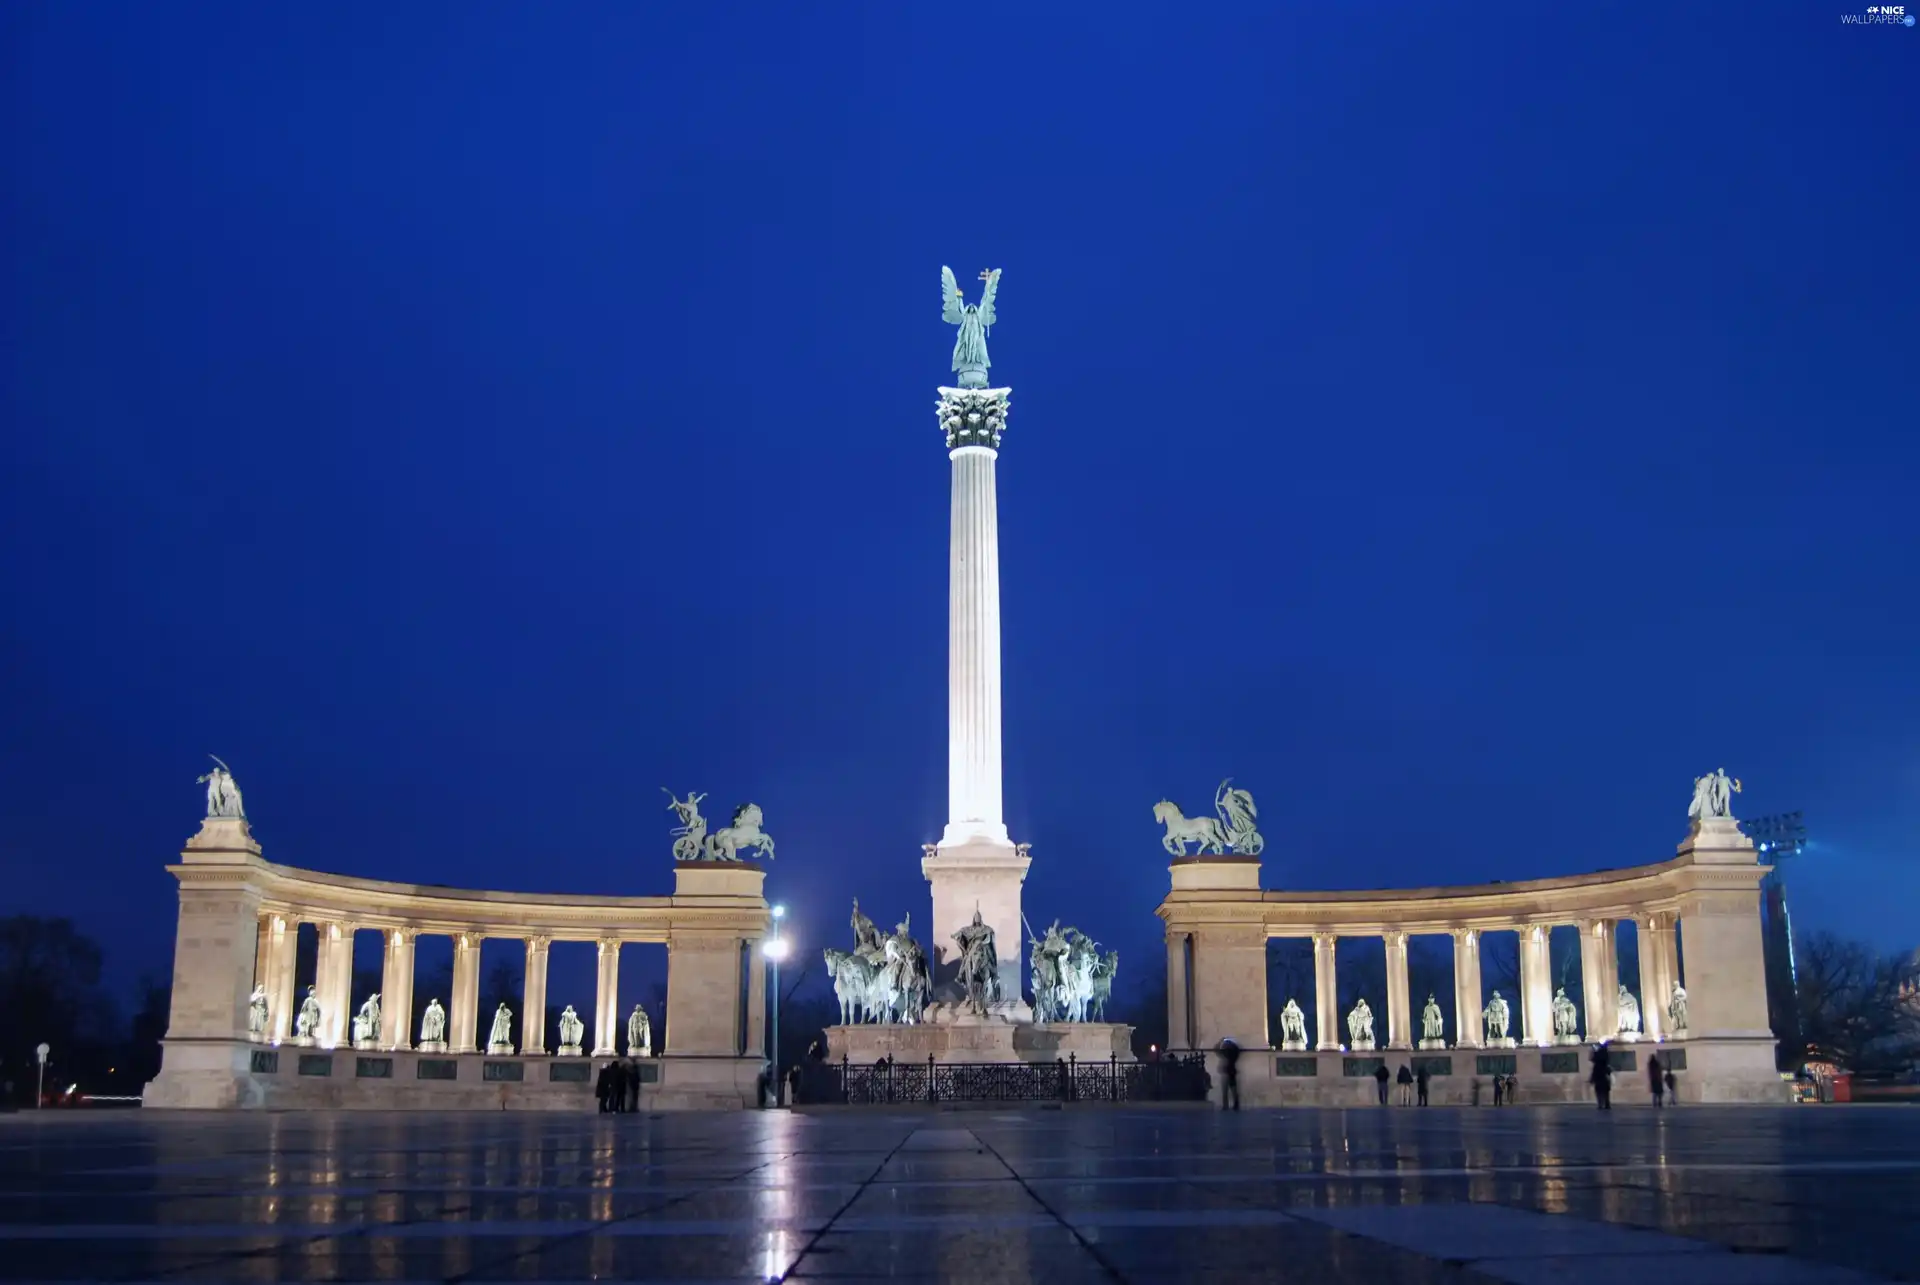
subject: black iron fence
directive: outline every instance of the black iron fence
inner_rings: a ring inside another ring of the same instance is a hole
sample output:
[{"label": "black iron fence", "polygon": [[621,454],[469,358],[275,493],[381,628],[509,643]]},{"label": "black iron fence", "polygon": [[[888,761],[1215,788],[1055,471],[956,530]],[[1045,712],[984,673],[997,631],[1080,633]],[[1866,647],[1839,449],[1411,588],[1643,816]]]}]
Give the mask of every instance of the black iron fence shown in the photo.
[{"label": "black iron fence", "polygon": [[1115,1055],[1104,1061],[1080,1061],[1074,1056],[1048,1063],[969,1063],[907,1062],[885,1059],[869,1064],[814,1062],[801,1066],[794,1088],[796,1104],[895,1105],[965,1103],[1204,1101],[1211,1086],[1203,1055],[1198,1054],[1146,1062],[1121,1062]]}]

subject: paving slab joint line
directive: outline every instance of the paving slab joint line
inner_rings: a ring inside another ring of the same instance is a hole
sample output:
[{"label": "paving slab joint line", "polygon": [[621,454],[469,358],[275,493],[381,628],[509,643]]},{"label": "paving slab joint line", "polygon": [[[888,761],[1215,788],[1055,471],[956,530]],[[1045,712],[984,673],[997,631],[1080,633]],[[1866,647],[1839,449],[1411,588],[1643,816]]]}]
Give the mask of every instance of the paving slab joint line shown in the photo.
[{"label": "paving slab joint line", "polygon": [[984,1151],[1004,1167],[1023,1191],[1066,1231],[1112,1279],[1125,1283],[1128,1278],[1082,1234],[1080,1230],[1066,1219],[1033,1189],[1024,1176],[1014,1169],[991,1143],[976,1133],[975,1137]]},{"label": "paving slab joint line", "polygon": [[814,1252],[815,1247],[834,1225],[874,1182],[887,1165],[906,1145],[913,1135],[913,1131],[909,1131],[878,1162],[871,1174],[857,1185],[854,1191],[847,1199],[805,1243],[784,1270],[778,1280],[783,1283],[792,1278],[793,1274],[808,1255]]}]

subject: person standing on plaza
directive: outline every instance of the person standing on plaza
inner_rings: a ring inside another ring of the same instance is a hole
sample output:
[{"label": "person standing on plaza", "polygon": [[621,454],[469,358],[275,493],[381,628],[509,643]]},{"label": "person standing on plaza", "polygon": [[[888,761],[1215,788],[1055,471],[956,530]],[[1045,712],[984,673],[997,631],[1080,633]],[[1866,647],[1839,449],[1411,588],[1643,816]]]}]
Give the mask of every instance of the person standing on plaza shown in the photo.
[{"label": "person standing on plaza", "polygon": [[641,1065],[637,1059],[628,1057],[627,1068],[628,1111],[638,1113],[639,1107],[641,1076]]},{"label": "person standing on plaza", "polygon": [[1504,1094],[1505,1080],[1503,1075],[1497,1074],[1492,1077],[1493,1106],[1498,1107],[1504,1105]]},{"label": "person standing on plaza", "polygon": [[1667,1101],[1669,1105],[1677,1105],[1677,1081],[1670,1059],[1664,1077]]},{"label": "person standing on plaza", "polygon": [[1647,1073],[1649,1088],[1653,1103],[1657,1107],[1664,1106],[1664,1085],[1663,1074],[1664,1068],[1656,1053],[1650,1053],[1648,1059]]},{"label": "person standing on plaza", "polygon": [[627,1075],[625,1064],[616,1059],[609,1064],[609,1094],[612,1112],[624,1114],[626,1110]]},{"label": "person standing on plaza", "polygon": [[1418,1105],[1422,1107],[1429,1105],[1429,1090],[1430,1072],[1428,1067],[1424,1062],[1416,1073],[1417,1097]]},{"label": "person standing on plaza", "polygon": [[1595,1046],[1590,1056],[1591,1065],[1590,1080],[1596,1096],[1598,1109],[1604,1111],[1610,1110],[1610,1102],[1612,1074],[1608,1046],[1603,1043]]},{"label": "person standing on plaza", "polygon": [[605,1114],[611,1110],[610,1098],[611,1080],[611,1062],[601,1067],[596,1082],[596,1096],[600,1113]]},{"label": "person standing on plaza", "polygon": [[1237,1061],[1241,1050],[1233,1039],[1223,1039],[1217,1049],[1223,1081],[1222,1098],[1222,1110],[1240,1110],[1240,1097],[1237,1075]]},{"label": "person standing on plaza", "polygon": [[1400,1105],[1412,1105],[1413,1074],[1409,1065],[1403,1064],[1397,1073],[1396,1080],[1400,1088]]},{"label": "person standing on plaza", "polygon": [[1389,1090],[1390,1074],[1382,1061],[1377,1067],[1374,1076],[1376,1080],[1378,1100],[1379,1104],[1384,1106],[1389,1104]]},{"label": "person standing on plaza", "polygon": [[1518,1087],[1517,1075],[1509,1074],[1505,1078],[1506,1101],[1508,1105],[1518,1104]]}]

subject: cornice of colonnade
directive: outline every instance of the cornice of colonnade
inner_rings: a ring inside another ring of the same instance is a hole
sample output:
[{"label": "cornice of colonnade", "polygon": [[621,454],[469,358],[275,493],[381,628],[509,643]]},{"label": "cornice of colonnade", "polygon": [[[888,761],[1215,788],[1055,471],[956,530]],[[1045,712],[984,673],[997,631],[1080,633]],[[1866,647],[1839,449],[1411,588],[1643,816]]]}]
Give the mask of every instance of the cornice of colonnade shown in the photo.
[{"label": "cornice of colonnade", "polygon": [[1355,936],[1448,934],[1459,930],[1498,931],[1531,924],[1552,925],[1604,919],[1644,921],[1650,915],[1677,913],[1688,899],[1708,891],[1752,890],[1770,868],[1749,858],[1738,864],[1685,851],[1676,858],[1660,863],[1542,879],[1426,888],[1322,891],[1259,889],[1257,862],[1221,863],[1217,859],[1191,858],[1170,865],[1173,888],[1156,911],[1170,931],[1231,930],[1258,926],[1267,937]]},{"label": "cornice of colonnade", "polygon": [[675,936],[714,934],[757,939],[767,934],[770,913],[763,894],[764,871],[750,867],[685,862],[676,867],[676,892],[669,896],[610,896],[465,889],[371,879],[305,869],[267,861],[243,827],[231,834],[215,833],[212,820],[168,869],[188,889],[247,891],[257,897],[259,913],[285,916],[291,922],[338,923],[360,928],[499,938],[666,943]]}]

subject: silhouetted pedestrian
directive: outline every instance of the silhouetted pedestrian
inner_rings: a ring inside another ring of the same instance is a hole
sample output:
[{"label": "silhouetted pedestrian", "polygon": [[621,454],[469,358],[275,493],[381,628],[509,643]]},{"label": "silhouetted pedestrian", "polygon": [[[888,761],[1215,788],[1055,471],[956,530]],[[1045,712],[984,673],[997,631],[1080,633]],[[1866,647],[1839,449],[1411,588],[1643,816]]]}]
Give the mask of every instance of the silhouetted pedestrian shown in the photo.
[{"label": "silhouetted pedestrian", "polygon": [[1664,1106],[1664,1090],[1663,1067],[1656,1053],[1650,1053],[1648,1058],[1647,1073],[1649,1088],[1653,1103],[1657,1108]]},{"label": "silhouetted pedestrian", "polygon": [[639,1108],[640,1086],[641,1082],[640,1065],[637,1060],[629,1058],[626,1068],[627,1103],[629,1112],[637,1112]]},{"label": "silhouetted pedestrian", "polygon": [[609,1095],[612,1102],[612,1112],[617,1113],[626,1113],[627,1085],[627,1069],[624,1063],[617,1060],[610,1063]]},{"label": "silhouetted pedestrian", "polygon": [[1383,1061],[1376,1069],[1374,1076],[1376,1080],[1378,1100],[1380,1105],[1388,1105],[1390,1075],[1385,1066]]},{"label": "silhouetted pedestrian", "polygon": [[1608,1047],[1604,1043],[1595,1047],[1590,1056],[1591,1067],[1590,1080],[1597,1099],[1598,1110],[1609,1111],[1612,1082],[1612,1072]]},{"label": "silhouetted pedestrian", "polygon": [[1428,1067],[1424,1062],[1416,1073],[1417,1097],[1418,1105],[1423,1107],[1429,1105],[1429,1090],[1430,1072]]},{"label": "silhouetted pedestrian", "polygon": [[1510,1074],[1506,1077],[1506,1100],[1509,1105],[1517,1104],[1519,1087],[1516,1075]]},{"label": "silhouetted pedestrian", "polygon": [[1504,1105],[1504,1095],[1505,1081],[1503,1076],[1496,1074],[1492,1079],[1493,1105],[1497,1107]]},{"label": "silhouetted pedestrian", "polygon": [[600,1113],[609,1113],[611,1109],[611,1092],[612,1064],[608,1063],[601,1068],[596,1081],[596,1095]]},{"label": "silhouetted pedestrian", "polygon": [[1400,1105],[1411,1105],[1414,1077],[1409,1065],[1403,1064],[1397,1073],[1396,1080],[1400,1088]]},{"label": "silhouetted pedestrian", "polygon": [[1668,1105],[1677,1105],[1677,1081],[1670,1061],[1664,1077]]},{"label": "silhouetted pedestrian", "polygon": [[1233,1039],[1224,1039],[1217,1048],[1223,1080],[1222,1110],[1231,1109],[1240,1110],[1240,1095],[1237,1076],[1237,1061],[1241,1050]]}]

